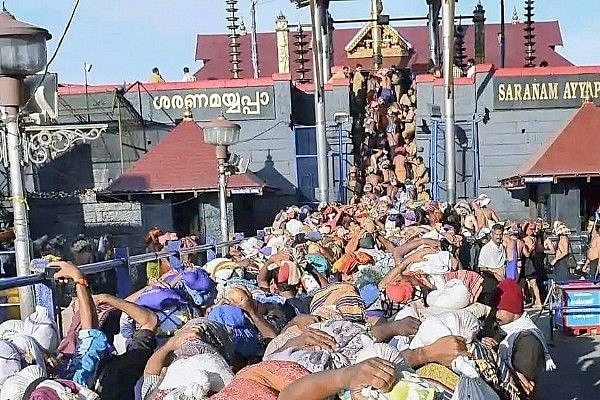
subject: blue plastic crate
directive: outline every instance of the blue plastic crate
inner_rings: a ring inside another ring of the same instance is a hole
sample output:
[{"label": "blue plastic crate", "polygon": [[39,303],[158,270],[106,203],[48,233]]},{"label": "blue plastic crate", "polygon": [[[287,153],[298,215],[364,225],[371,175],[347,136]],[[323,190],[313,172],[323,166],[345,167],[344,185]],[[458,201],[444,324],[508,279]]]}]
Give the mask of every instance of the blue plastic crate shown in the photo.
[{"label": "blue plastic crate", "polygon": [[600,326],[600,288],[593,287],[585,288],[563,288],[562,318],[563,326],[568,328],[577,327],[583,327]]}]

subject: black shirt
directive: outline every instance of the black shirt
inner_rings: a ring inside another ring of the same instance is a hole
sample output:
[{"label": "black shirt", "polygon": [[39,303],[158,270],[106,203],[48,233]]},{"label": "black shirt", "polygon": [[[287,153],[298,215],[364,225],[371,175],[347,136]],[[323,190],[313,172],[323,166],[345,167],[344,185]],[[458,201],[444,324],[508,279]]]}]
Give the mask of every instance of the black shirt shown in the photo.
[{"label": "black shirt", "polygon": [[142,375],[148,360],[152,355],[157,345],[155,333],[149,330],[137,330],[134,334],[132,340],[129,342],[125,353],[110,358],[102,362],[99,369],[100,371],[96,390],[99,394],[101,400],[135,400],[135,385]]},{"label": "black shirt", "polygon": [[518,334],[513,346],[512,359],[513,369],[519,371],[529,379],[535,381],[538,375],[545,367],[545,357],[543,345],[535,335],[527,331],[525,331]]}]

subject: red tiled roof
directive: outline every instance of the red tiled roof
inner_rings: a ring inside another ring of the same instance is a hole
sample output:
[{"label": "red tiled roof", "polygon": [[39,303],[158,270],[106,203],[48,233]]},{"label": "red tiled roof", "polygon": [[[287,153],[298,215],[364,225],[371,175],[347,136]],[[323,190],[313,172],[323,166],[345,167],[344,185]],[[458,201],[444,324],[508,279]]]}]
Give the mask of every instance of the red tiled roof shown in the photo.
[{"label": "red tiled roof", "polygon": [[[196,52],[195,60],[205,60],[205,66],[195,74],[198,79],[220,79],[229,77],[229,38],[227,34],[209,34],[205,35],[197,35]],[[562,38],[558,21],[535,22],[536,48],[536,63],[546,60],[550,66],[569,66],[573,64],[555,51],[555,46],[562,46]],[[413,46],[414,51],[410,58],[402,61],[401,66],[412,68],[415,73],[423,72],[429,62],[429,48],[428,31],[426,26],[395,27],[395,29]],[[524,63],[524,27],[522,23],[513,24],[507,23],[505,27],[506,45],[506,67],[522,67]],[[278,70],[276,33],[258,33],[257,37],[259,60],[260,76],[270,76]],[[342,66],[346,65],[351,66],[361,63],[366,66],[371,65],[371,59],[347,59],[344,48],[358,32],[359,28],[334,29],[334,65]],[[485,24],[486,62],[500,66],[500,52],[497,36],[500,31],[500,24]],[[251,59],[251,35],[241,36],[241,65],[243,77],[252,77],[253,73]],[[474,57],[474,25],[462,25],[465,29],[465,45],[467,58]],[[290,55],[292,74],[295,78],[295,58],[292,33],[290,31]],[[384,64],[398,64],[401,60],[385,58]],[[312,56],[310,51],[306,56],[311,61]],[[311,40],[309,32],[307,43]],[[311,69],[312,62],[308,62]]]},{"label": "red tiled roof", "polygon": [[584,103],[563,129],[547,145],[543,147],[540,153],[534,156],[520,168],[519,177],[549,176],[553,177],[596,176],[600,175],[600,161],[597,150],[600,146],[600,135],[594,134],[600,131],[600,109],[592,103]]},{"label": "red tiled roof", "polygon": [[[188,192],[205,192],[218,190],[218,175],[216,154],[213,146],[205,143],[203,137],[203,130],[194,121],[183,121],[176,127],[145,155],[134,164],[131,168],[112,183],[104,192],[113,194],[117,193],[126,194]],[[228,189],[238,189],[263,188],[266,184],[252,173],[248,172],[244,174],[233,175],[228,178]]]}]

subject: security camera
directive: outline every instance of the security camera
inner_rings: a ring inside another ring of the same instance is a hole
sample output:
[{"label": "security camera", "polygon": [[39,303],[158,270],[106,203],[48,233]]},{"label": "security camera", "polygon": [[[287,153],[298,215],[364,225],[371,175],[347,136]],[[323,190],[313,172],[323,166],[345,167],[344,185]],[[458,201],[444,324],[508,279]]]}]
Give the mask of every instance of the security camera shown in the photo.
[{"label": "security camera", "polygon": [[349,122],[350,118],[350,115],[347,113],[342,112],[338,112],[334,114],[334,120],[336,123],[337,124],[341,124]]}]

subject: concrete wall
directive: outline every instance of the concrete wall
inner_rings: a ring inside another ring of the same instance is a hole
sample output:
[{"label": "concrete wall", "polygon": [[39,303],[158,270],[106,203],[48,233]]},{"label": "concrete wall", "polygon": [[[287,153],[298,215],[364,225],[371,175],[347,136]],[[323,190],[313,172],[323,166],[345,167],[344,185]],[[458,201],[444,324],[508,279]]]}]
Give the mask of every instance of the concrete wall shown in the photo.
[{"label": "concrete wall", "polygon": [[[504,218],[528,218],[529,214],[526,203],[511,196],[510,192],[500,186],[499,180],[517,175],[521,166],[539,152],[565,125],[575,112],[575,108],[566,108],[494,110],[493,72],[477,73],[474,83],[469,83],[463,78],[455,87],[455,104],[456,120],[468,121],[474,118],[477,122],[480,177],[478,185],[479,193],[486,193],[492,200],[492,204]],[[418,114],[419,128],[417,138],[419,146],[424,148],[424,159],[429,155],[430,138],[423,121],[430,124],[432,104],[440,108],[443,120],[445,113],[443,84],[439,81],[434,82],[421,79],[417,84]],[[489,120],[485,123],[482,119],[488,110]]]}]

